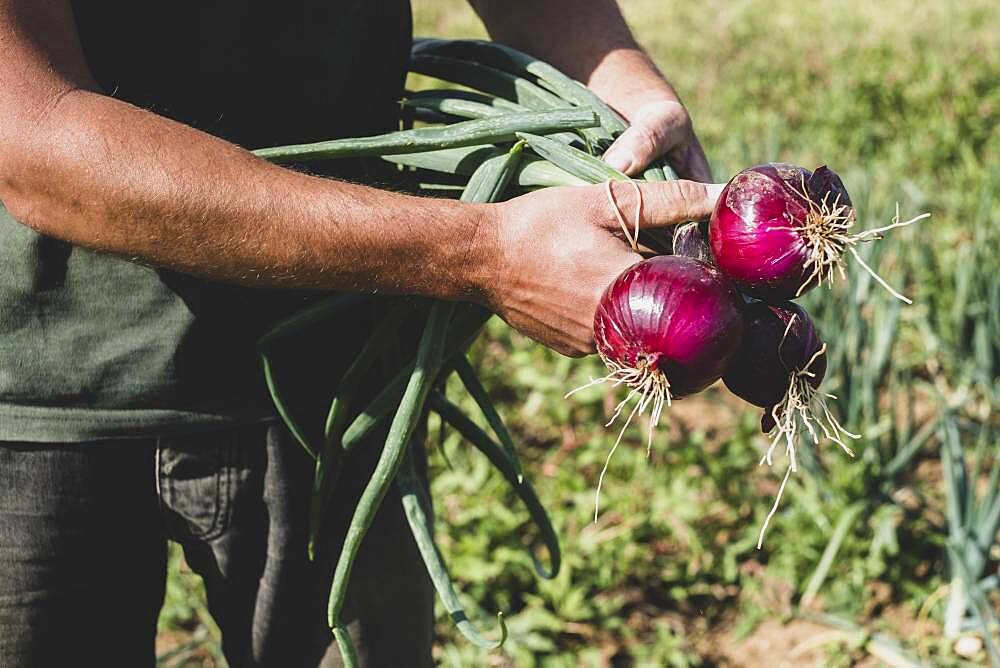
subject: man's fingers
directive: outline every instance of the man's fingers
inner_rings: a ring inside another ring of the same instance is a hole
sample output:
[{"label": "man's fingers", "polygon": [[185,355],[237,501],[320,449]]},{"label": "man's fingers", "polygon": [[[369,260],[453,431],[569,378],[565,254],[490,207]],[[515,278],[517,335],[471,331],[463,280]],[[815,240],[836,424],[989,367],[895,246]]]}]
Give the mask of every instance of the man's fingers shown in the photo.
[{"label": "man's fingers", "polygon": [[[641,204],[640,227],[662,227],[693,220],[702,220],[709,217],[725,184],[706,184],[693,181],[680,180],[663,182],[632,182],[641,191]],[[622,218],[630,228],[640,202],[636,198],[637,188],[625,182],[610,182],[610,186],[613,190],[614,203]],[[612,215],[607,224],[617,228],[620,224],[616,216]]]},{"label": "man's fingers", "polygon": [[686,140],[693,136],[689,117],[680,102],[663,101],[645,106],[631,119],[632,123],[615,141],[603,156],[606,163],[630,175],[637,174],[657,158],[668,154],[671,150],[685,146],[690,143]]},{"label": "man's fingers", "polygon": [[605,153],[603,158],[606,163],[631,176],[637,175],[656,159],[665,156],[679,178],[707,182],[711,181],[711,170],[703,149],[694,133],[690,118],[680,102],[664,101],[646,106],[637,113],[630,127],[625,130]]},{"label": "man's fingers", "polygon": [[643,214],[641,223],[649,227],[661,227],[688,221],[706,219],[710,216],[720,193],[725,184],[707,184],[685,180],[663,182],[650,182],[641,184],[643,199]]},{"label": "man's fingers", "polygon": [[662,129],[654,129],[646,125],[636,124],[626,129],[614,142],[602,158],[609,165],[629,175],[636,175],[650,163],[669,148],[667,133]]}]

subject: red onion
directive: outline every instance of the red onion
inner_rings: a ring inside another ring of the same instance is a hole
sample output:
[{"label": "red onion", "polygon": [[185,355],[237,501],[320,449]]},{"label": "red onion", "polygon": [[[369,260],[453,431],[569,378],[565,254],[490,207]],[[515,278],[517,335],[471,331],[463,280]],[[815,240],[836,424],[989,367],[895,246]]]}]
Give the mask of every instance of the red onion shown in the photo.
[{"label": "red onion", "polygon": [[849,231],[857,219],[853,204],[839,176],[823,165],[813,172],[801,167],[780,163],[772,163],[744,169],[724,187],[711,218],[709,231],[712,250],[719,268],[745,293],[762,299],[777,300],[793,299],[824,280],[831,283],[835,272],[844,277],[843,256],[847,251],[882,285],[902,301],[911,302],[894,290],[861,259],[855,247],[860,243],[880,239],[882,232],[916,222],[930,215],[925,214],[901,223],[898,214],[891,225],[854,234]]},{"label": "red onion", "polygon": [[628,384],[638,389],[646,379],[653,378],[663,389],[665,398],[677,398],[700,391],[719,379],[740,342],[743,327],[740,296],[716,269],[700,261],[680,256],[658,256],[637,263],[623,273],[606,289],[595,316],[594,330],[598,352],[613,373],[640,376],[643,380]]},{"label": "red onion", "polygon": [[767,433],[776,425],[772,410],[780,404],[789,390],[793,374],[808,373],[802,377],[816,391],[825,375],[827,366],[822,342],[808,313],[799,305],[788,301],[777,304],[755,302],[747,306],[744,312],[745,334],[740,350],[723,375],[723,380],[729,390],[751,404],[766,409],[761,423],[762,431]]},{"label": "red onion", "polygon": [[789,465],[772,509],[761,530],[759,548],[768,523],[776,510],[790,473],[796,470],[794,442],[800,423],[817,445],[821,434],[838,444],[850,455],[854,455],[844,441],[844,437],[859,438],[839,425],[818,389],[827,371],[826,347],[806,310],[797,304],[786,301],[775,304],[755,302],[744,308],[744,334],[741,345],[723,376],[723,381],[732,392],[750,403],[765,409],[760,428],[765,432],[774,432],[769,448],[761,461],[771,465],[774,448],[784,439]]},{"label": "red onion", "polygon": [[[637,398],[608,457],[609,462],[632,418],[650,408],[649,447],[664,404],[669,405],[672,399],[698,392],[719,379],[740,343],[743,327],[741,298],[732,285],[717,269],[697,260],[679,256],[657,256],[637,263],[623,272],[605,291],[595,315],[594,332],[597,349],[611,373],[584,386],[607,382],[627,385],[631,391],[617,407],[609,425],[616,420],[630,400]],[[598,484],[598,495],[607,467],[607,462]]]}]

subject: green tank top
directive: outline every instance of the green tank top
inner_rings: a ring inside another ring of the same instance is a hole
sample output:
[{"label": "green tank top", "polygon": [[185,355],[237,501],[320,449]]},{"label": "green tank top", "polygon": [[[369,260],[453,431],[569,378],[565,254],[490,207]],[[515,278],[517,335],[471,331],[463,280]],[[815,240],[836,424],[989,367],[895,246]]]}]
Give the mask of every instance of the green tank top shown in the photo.
[{"label": "green tank top", "polygon": [[[96,253],[39,234],[17,222],[0,203],[0,441],[76,441],[155,434],[218,423],[259,419],[270,413],[253,344],[266,325],[306,304],[315,295],[222,285]],[[411,38],[409,0],[160,1],[106,0],[102,2],[73,2],[82,45],[90,68],[106,93],[249,148],[385,132],[395,128]],[[347,172],[331,173],[357,180],[380,178],[366,163],[353,163]]]}]

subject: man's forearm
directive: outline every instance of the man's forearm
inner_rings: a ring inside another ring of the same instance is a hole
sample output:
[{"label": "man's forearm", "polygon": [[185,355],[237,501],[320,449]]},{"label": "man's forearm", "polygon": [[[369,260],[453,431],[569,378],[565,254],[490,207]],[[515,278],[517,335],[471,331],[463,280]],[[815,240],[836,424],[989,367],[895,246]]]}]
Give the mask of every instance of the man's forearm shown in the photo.
[{"label": "man's forearm", "polygon": [[18,146],[0,149],[0,197],[18,219],[44,233],[89,248],[222,281],[247,284],[420,294],[448,299],[476,298],[478,277],[472,273],[482,266],[476,232],[487,207],[397,194],[306,175],[266,163],[234,145],[114,99],[84,90],[73,90],[40,114],[30,133],[20,132]]},{"label": "man's forearm", "polygon": [[[667,97],[676,99],[674,92],[642,49],[638,46],[614,0],[539,0],[532,2],[505,0],[469,0],[494,39],[532,54],[546,61],[584,83],[627,118],[648,100]],[[560,36],[553,38],[554,31]]]}]

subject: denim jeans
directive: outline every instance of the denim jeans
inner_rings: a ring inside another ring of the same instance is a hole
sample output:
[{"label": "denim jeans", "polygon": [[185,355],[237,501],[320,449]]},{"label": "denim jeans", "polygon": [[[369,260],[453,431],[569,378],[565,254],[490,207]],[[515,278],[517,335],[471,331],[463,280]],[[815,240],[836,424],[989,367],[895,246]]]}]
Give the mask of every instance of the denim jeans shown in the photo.
[{"label": "denim jeans", "polygon": [[[0,443],[0,666],[153,666],[157,617],[164,598],[167,539],[181,543],[189,566],[204,579],[210,612],[222,630],[223,651],[230,666],[335,666],[341,663],[325,619],[326,597],[343,534],[379,451],[376,447],[353,450],[330,510],[316,562],[309,562],[306,552],[307,510],[314,464],[280,425],[257,424],[180,437],[68,444]],[[352,574],[345,614],[364,666],[430,666],[433,624],[432,589],[401,509],[398,493],[390,490],[362,546]]]}]

